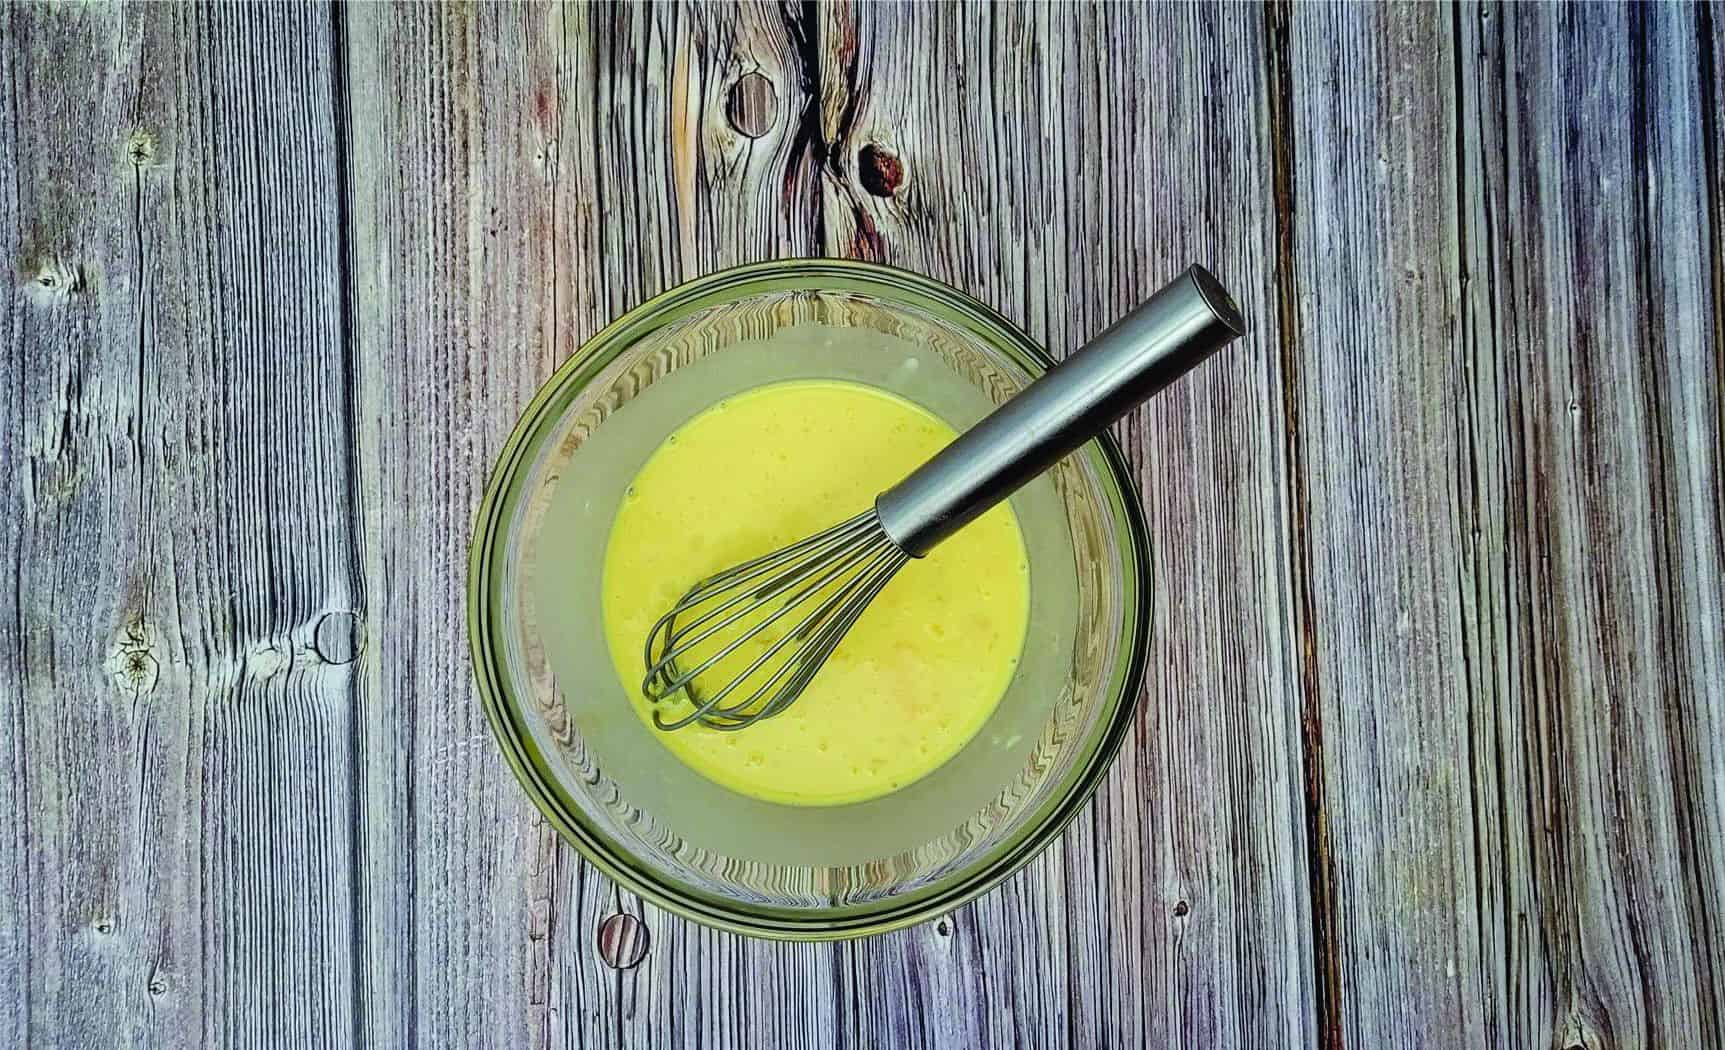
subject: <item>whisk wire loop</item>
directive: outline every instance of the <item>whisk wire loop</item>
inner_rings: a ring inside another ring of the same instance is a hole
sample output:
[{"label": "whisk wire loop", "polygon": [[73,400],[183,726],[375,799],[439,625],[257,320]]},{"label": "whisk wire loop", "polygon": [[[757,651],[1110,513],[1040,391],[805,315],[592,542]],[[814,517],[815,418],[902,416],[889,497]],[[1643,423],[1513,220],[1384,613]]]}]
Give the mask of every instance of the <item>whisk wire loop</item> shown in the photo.
[{"label": "whisk wire loop", "polygon": [[[675,729],[697,722],[714,729],[737,730],[786,709],[806,687],[871,601],[910,558],[888,536],[871,510],[809,537],[700,581],[651,628],[645,647],[646,674],[642,688],[648,698],[658,704],[682,694],[693,709],[672,720],[655,710],[654,721],[660,729]],[[806,610],[799,620],[718,690],[704,696],[696,685],[700,678],[798,610]],[[724,703],[748,683],[756,683],[740,701]],[[715,651],[698,655],[695,648],[712,639]],[[783,653],[777,667],[767,671]]]}]

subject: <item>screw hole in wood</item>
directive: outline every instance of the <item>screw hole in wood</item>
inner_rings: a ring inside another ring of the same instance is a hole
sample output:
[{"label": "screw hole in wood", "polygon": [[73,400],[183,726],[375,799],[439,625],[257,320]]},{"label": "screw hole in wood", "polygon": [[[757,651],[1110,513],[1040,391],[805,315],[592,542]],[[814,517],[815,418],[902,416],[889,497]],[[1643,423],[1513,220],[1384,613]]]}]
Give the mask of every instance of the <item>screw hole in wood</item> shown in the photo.
[{"label": "screw hole in wood", "polygon": [[728,94],[726,112],[729,123],[738,132],[750,138],[761,138],[773,127],[777,104],[776,92],[770,80],[758,72],[751,72],[738,79],[732,86]]},{"label": "screw hole in wood", "polygon": [[609,966],[615,969],[628,969],[640,964],[648,947],[649,936],[644,923],[638,917],[625,913],[617,913],[606,918],[599,925],[597,935],[597,946],[600,957]]},{"label": "screw hole in wood", "polygon": [[360,628],[358,616],[351,611],[334,611],[326,614],[320,618],[313,631],[313,645],[320,658],[326,663],[334,665],[344,665],[350,663],[357,657],[360,647]]}]

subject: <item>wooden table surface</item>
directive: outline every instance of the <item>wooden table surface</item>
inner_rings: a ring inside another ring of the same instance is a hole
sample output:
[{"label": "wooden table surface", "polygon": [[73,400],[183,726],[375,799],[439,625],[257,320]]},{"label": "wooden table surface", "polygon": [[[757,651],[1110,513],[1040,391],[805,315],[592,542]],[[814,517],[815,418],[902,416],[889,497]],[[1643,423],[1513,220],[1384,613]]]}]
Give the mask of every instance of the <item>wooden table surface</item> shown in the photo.
[{"label": "wooden table surface", "polygon": [[[0,4],[0,225],[13,266],[0,301],[0,767],[0,1045],[958,1046],[1718,1047],[1725,1044],[1725,422],[1725,200],[1725,16],[1693,6],[906,6],[817,2],[642,7]],[[1194,260],[1237,292],[1254,331],[1119,429],[1144,495],[1157,572],[1151,666],[1136,725],[1104,786],[1061,841],[1000,889],[935,923],[857,943],[796,947],[721,936],[619,894],[539,819],[499,756],[470,680],[463,595],[467,534],[489,463],[535,387],[601,325],[652,293],[736,262],[820,254],[882,260],[938,277],[996,306],[1061,355]],[[595,926],[618,909],[644,917],[652,945],[638,969],[609,970],[595,951]]]}]

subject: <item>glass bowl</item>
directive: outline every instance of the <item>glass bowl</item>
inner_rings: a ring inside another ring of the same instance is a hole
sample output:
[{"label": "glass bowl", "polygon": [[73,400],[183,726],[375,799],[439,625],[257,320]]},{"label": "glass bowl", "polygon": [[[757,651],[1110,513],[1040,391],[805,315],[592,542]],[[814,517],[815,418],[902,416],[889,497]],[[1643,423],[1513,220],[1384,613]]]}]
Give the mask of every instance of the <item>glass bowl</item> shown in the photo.
[{"label": "glass bowl", "polygon": [[965,429],[1050,367],[1045,354],[1000,315],[936,281],[878,265],[832,260],[796,260],[745,266],[685,284],[630,310],[563,364],[537,394],[501,452],[478,514],[470,556],[468,625],[480,694],[506,759],[546,818],[595,865],[632,892],[693,920],[745,934],[790,939],[833,939],[882,932],[946,913],[998,883],[1046,847],[1093,793],[1130,723],[1146,650],[1149,559],[1133,482],[1112,439],[1094,440],[1012,498],[1030,556],[1031,620],[1017,675],[991,718],[959,754],[931,774],[885,797],[838,807],[781,806],[732,793],[684,767],[637,716],[608,657],[600,616],[600,579],[606,538],[625,488],[649,454],[682,422],[723,397],[768,382],[796,378],[849,379],[891,390]]}]

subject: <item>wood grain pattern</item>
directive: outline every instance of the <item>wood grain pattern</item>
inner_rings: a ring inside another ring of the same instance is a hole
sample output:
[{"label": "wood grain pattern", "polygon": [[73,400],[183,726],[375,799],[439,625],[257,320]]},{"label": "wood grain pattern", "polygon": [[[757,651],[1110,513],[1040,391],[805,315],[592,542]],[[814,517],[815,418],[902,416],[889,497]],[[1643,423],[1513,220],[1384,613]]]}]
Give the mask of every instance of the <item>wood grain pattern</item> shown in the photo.
[{"label": "wood grain pattern", "polygon": [[[859,4],[828,7],[821,40],[825,77],[843,70],[845,93],[823,78],[823,129],[829,140],[824,193],[830,249],[934,274],[1002,310],[1058,355],[1075,349],[1195,260],[1221,273],[1254,323],[1254,336],[1182,381],[1120,429],[1143,484],[1155,566],[1149,679],[1138,724],[1095,803],[1040,863],[955,917],[953,937],[918,929],[847,951],[847,979],[871,1032],[918,1031],[935,1022],[954,1045],[1290,1045],[1310,1041],[1316,1028],[1299,777],[1298,705],[1285,542],[1279,358],[1270,266],[1275,222],[1265,124],[1265,24],[1255,8],[1156,7],[1123,19],[1102,8]],[[898,186],[886,196],[876,172],[884,154],[897,160]],[[955,1017],[920,1017],[918,1002],[953,1003]]]},{"label": "wood grain pattern", "polygon": [[358,702],[354,667],[326,661],[315,643],[322,618],[361,611],[342,335],[329,21],[314,9],[8,6],[5,10],[8,198],[0,226],[20,253],[5,301],[7,508],[1,535],[15,574],[6,598],[4,683],[9,785],[7,980],[9,1045],[127,1046],[251,1042],[274,1036],[303,1044],[350,1041],[354,987],[349,725]]},{"label": "wood grain pattern", "polygon": [[[1291,24],[1301,475],[1310,492],[1311,581],[1334,861],[1339,1043],[1408,1046],[1455,1039],[1482,1045],[1701,1046],[1718,1042],[1720,738],[1718,347],[1707,238],[1687,234],[1708,211],[1693,10],[1426,8],[1300,8]],[[1453,56],[1424,65],[1407,55]]]},{"label": "wood grain pattern", "polygon": [[[0,298],[0,500],[0,784],[0,1045],[1289,1046],[1707,1047],[1725,1043],[1725,193],[1725,18],[1700,7],[932,5],[804,3],[523,6],[0,5],[0,225],[14,262]],[[654,292],[735,262],[808,253],[884,259],[964,287],[1066,354],[1192,259],[1211,265],[1240,296],[1254,336],[1184,380],[1118,432],[1141,480],[1157,558],[1154,653],[1139,723],[1096,801],[1057,844],[994,894],[926,926],[847,945],[776,945],[710,932],[618,893],[537,817],[500,760],[470,683],[462,586],[470,521],[493,456],[538,383],[602,324]],[[642,916],[653,939],[637,969],[604,968],[595,927],[619,908]]]},{"label": "wood grain pattern", "polygon": [[368,971],[379,979],[364,1031],[382,1046],[428,1041],[524,1043],[528,1024],[544,1023],[545,1001],[529,996],[529,977],[545,934],[524,935],[532,910],[549,911],[548,871],[533,864],[540,833],[490,752],[488,731],[472,693],[463,637],[462,565],[471,511],[501,431],[555,357],[549,234],[550,137],[528,122],[484,119],[488,113],[534,114],[535,101],[506,89],[554,63],[555,53],[513,19],[520,9],[487,6],[444,17],[444,9],[357,5],[344,11],[358,403],[358,441],[365,489],[366,581],[375,603],[391,615],[377,626],[369,674],[376,699],[359,732],[364,765]]},{"label": "wood grain pattern", "polygon": [[[1501,444],[1481,442],[1482,466],[1499,473],[1507,503],[1502,552],[1513,631],[1487,666],[1503,680],[1499,747],[1526,778],[1506,778],[1509,915],[1526,915],[1525,941],[1502,946],[1512,985],[1551,990],[1528,1014],[1508,1013],[1532,1040],[1588,1045],[1719,1045],[1725,983],[1720,924],[1725,895],[1725,629],[1725,540],[1721,534],[1720,368],[1707,180],[1696,10],[1605,8],[1581,19],[1533,9],[1470,23],[1501,76],[1501,115],[1481,104],[1481,135],[1501,135],[1502,149],[1477,152],[1485,226],[1471,228],[1490,328],[1474,359],[1478,375],[1496,369],[1507,417]],[[1535,815],[1521,855],[1521,814]]]},{"label": "wood grain pattern", "polygon": [[1375,1046],[1483,1040],[1482,948],[1472,935],[1477,926],[1472,804],[1466,775],[1469,699],[1456,575],[1464,554],[1457,478],[1467,470],[1455,413],[1467,400],[1450,350],[1457,285],[1453,65],[1448,13],[1436,6],[1296,7],[1288,33],[1293,155],[1293,358],[1288,376],[1300,494],[1295,530],[1311,619],[1305,624],[1322,727],[1321,781],[1331,864],[1334,944],[1325,946],[1337,994],[1327,1006],[1326,1043]]}]

